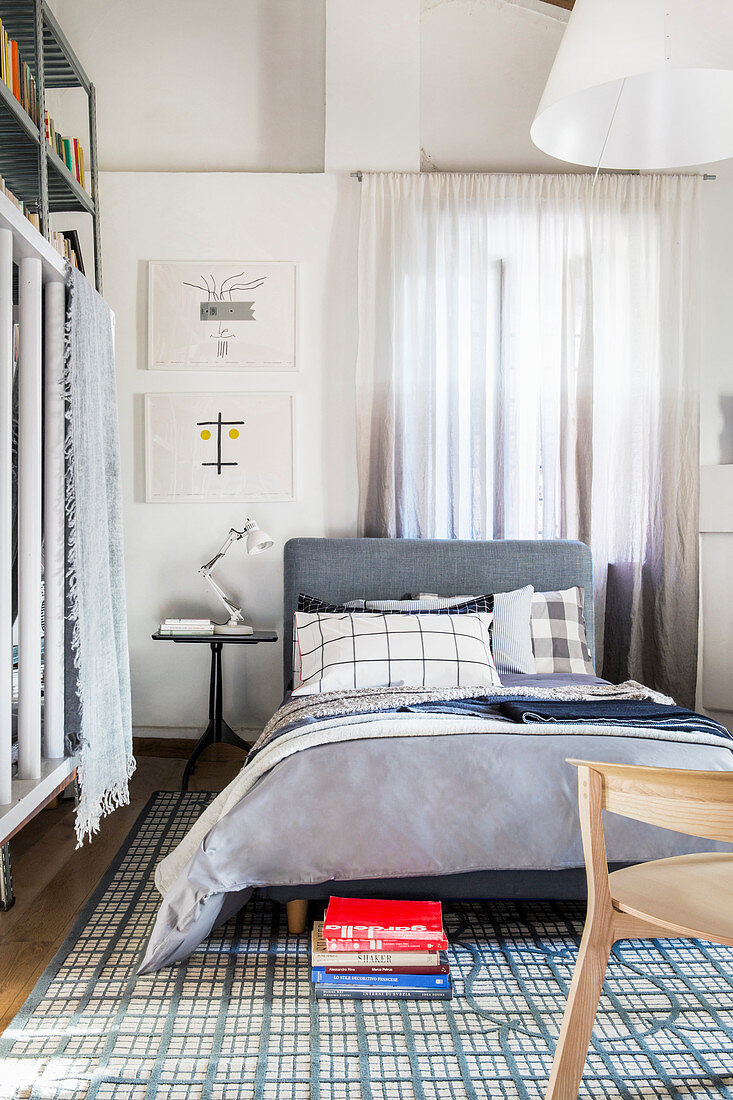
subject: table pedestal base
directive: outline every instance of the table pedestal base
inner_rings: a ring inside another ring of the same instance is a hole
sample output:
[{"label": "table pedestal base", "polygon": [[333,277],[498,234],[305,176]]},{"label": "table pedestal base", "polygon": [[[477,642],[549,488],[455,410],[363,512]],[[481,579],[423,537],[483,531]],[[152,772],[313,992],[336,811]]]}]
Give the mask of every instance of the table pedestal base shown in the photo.
[{"label": "table pedestal base", "polygon": [[223,720],[222,693],[222,670],[221,657],[223,645],[221,641],[212,640],[210,645],[212,657],[211,662],[209,705],[209,724],[197,742],[186,764],[181,784],[181,790],[187,790],[189,780],[197,760],[209,745],[222,743],[234,746],[248,753],[250,746]]}]

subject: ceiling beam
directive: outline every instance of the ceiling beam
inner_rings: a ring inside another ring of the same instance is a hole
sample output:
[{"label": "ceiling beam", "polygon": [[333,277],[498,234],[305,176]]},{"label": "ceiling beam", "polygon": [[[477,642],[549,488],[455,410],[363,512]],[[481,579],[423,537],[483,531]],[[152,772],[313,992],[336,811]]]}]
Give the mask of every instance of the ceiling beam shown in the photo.
[{"label": "ceiling beam", "polygon": [[544,2],[548,3],[554,6],[560,7],[568,10],[572,10],[574,5],[575,0],[544,0]]}]

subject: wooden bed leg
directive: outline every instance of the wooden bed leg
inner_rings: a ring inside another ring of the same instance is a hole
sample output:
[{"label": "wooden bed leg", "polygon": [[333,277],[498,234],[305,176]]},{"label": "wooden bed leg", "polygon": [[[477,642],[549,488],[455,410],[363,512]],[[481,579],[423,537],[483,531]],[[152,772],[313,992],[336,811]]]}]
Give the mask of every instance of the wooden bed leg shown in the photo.
[{"label": "wooden bed leg", "polygon": [[306,926],[308,904],[307,900],[301,899],[296,899],[288,902],[286,906],[287,916],[288,930],[290,934],[298,935],[304,933]]}]

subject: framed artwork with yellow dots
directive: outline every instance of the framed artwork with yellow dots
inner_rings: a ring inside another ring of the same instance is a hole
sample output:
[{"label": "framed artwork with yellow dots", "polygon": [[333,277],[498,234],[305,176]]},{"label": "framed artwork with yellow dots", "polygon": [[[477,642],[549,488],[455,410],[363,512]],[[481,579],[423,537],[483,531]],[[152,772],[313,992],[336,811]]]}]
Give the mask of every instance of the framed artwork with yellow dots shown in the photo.
[{"label": "framed artwork with yellow dots", "polygon": [[148,366],[156,370],[240,370],[291,371],[296,369],[296,264],[284,261],[256,263],[239,261],[196,262],[150,261],[149,268]]},{"label": "framed artwork with yellow dots", "polygon": [[146,446],[146,501],[153,502],[218,501],[223,503],[292,501],[295,495],[293,434],[294,430],[293,394],[288,393],[241,392],[209,394],[173,393],[145,394]]}]

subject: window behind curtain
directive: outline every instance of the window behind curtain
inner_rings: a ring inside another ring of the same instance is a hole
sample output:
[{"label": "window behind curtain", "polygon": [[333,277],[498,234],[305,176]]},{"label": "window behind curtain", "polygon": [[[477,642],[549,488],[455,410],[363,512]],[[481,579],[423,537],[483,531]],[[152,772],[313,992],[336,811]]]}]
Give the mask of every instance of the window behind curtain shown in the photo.
[{"label": "window behind curtain", "polygon": [[[592,546],[595,563],[599,638],[603,640],[603,609],[610,574],[624,591],[612,595],[621,613],[605,632],[607,655],[615,674],[645,676],[663,688],[672,679],[689,694],[696,657],[698,440],[698,177],[610,176],[519,176],[425,173],[363,177],[359,272],[360,343],[357,368],[360,523],[363,534],[399,537],[516,538],[578,538]],[[679,615],[691,639],[674,646],[667,633]]]}]

